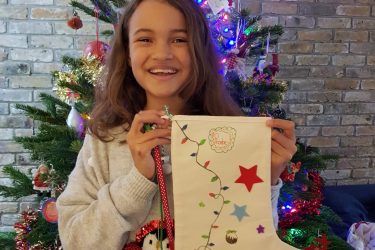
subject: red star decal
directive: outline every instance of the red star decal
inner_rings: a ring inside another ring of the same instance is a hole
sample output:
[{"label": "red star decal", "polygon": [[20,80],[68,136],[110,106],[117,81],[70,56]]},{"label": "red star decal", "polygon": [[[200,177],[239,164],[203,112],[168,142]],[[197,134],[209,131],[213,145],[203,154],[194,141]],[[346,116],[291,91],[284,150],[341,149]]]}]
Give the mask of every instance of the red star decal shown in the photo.
[{"label": "red star decal", "polygon": [[249,192],[251,192],[251,190],[254,184],[263,182],[263,180],[259,177],[258,177],[256,173],[257,171],[257,164],[249,169],[244,168],[246,167],[240,166],[239,166],[241,174],[241,176],[234,182],[237,183],[241,183],[245,184]]}]

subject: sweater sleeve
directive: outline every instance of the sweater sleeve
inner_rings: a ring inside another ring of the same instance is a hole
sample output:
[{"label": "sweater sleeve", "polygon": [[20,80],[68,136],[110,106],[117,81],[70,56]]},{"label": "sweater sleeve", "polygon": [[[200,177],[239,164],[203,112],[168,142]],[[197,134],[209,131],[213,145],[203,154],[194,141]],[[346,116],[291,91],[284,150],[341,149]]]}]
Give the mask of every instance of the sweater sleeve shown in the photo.
[{"label": "sweater sleeve", "polygon": [[278,207],[277,209],[279,194],[280,194],[280,190],[283,184],[282,180],[279,178],[278,182],[275,186],[271,186],[271,197],[272,211],[274,226],[277,231],[278,227],[278,223],[279,221],[278,212]]},{"label": "sweater sleeve", "polygon": [[106,153],[101,152],[97,149],[92,149],[94,144],[99,144],[98,140],[88,135],[87,135],[83,146],[78,156],[75,167],[69,177],[67,186],[63,193],[58,197],[57,206],[59,219],[58,228],[62,245],[65,250],[75,249],[122,249],[128,238],[130,231],[134,231],[145,219],[148,214],[151,207],[152,201],[157,189],[156,184],[150,181],[140,174],[135,167],[131,168],[130,172],[125,175],[118,177],[111,182],[107,181],[110,178],[104,174],[108,167],[108,161]]}]

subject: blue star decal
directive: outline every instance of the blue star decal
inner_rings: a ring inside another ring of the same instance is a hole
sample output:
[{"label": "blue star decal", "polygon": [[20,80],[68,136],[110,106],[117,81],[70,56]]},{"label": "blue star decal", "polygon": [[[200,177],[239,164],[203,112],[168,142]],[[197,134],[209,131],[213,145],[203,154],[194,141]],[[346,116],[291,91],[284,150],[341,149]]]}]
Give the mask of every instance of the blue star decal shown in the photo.
[{"label": "blue star decal", "polygon": [[230,214],[236,216],[239,221],[241,221],[245,216],[249,216],[246,211],[247,206],[246,205],[242,206],[238,206],[237,204],[234,204],[234,211]]}]

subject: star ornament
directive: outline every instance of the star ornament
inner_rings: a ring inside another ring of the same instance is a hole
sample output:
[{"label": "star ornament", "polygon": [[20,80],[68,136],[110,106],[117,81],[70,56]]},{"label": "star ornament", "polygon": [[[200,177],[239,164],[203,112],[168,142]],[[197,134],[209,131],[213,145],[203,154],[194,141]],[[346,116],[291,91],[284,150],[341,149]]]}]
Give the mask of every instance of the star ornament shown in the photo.
[{"label": "star ornament", "polygon": [[241,176],[234,182],[237,183],[241,183],[245,184],[248,191],[250,193],[254,184],[263,182],[263,180],[259,177],[257,175],[257,168],[258,166],[256,165],[248,169],[240,165],[240,167],[239,165]]}]

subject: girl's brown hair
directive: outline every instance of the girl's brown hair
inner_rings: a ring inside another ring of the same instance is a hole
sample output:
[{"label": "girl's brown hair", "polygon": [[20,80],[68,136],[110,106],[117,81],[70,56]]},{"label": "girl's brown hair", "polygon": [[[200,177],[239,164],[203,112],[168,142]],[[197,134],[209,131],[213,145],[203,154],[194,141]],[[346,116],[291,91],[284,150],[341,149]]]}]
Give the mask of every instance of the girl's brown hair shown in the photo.
[{"label": "girl's brown hair", "polygon": [[[91,116],[89,128],[92,133],[102,140],[108,140],[109,136],[109,129],[126,124],[125,130],[128,130],[136,113],[142,110],[146,104],[146,95],[144,91],[135,79],[131,69],[128,64],[129,52],[129,21],[138,6],[143,0],[134,0],[128,3],[119,23],[116,28],[111,52],[106,62],[106,65],[101,78],[101,83],[97,84],[95,104]],[[206,19],[199,6],[192,0],[158,0],[166,2],[180,11],[185,17],[188,39],[189,51],[191,56],[192,68],[192,72],[190,80],[181,91],[179,95],[186,101],[186,105],[189,109],[186,114],[190,114],[224,116],[242,115],[241,110],[230,97],[225,88],[222,76],[219,73],[220,68],[208,25]]]}]

